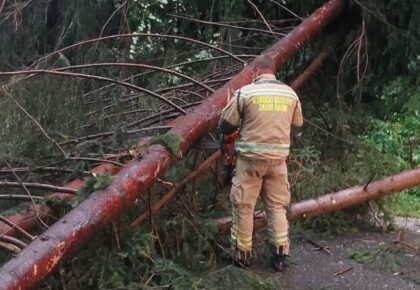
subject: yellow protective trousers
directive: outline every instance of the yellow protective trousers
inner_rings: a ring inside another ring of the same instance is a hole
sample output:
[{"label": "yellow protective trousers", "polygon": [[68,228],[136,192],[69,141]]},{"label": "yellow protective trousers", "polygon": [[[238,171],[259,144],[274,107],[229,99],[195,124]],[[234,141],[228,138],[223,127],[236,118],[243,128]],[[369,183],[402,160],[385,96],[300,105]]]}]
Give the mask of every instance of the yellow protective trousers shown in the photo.
[{"label": "yellow protective trousers", "polygon": [[265,207],[269,238],[269,242],[275,247],[283,246],[283,254],[288,254],[289,250],[288,223],[286,216],[287,209],[290,202],[290,193],[287,175],[287,169],[285,160],[267,159],[261,159],[239,156],[237,162],[235,175],[232,180],[232,186],[230,196],[233,213],[233,222],[231,230],[231,240],[232,246],[242,251],[252,251],[253,216],[255,205],[260,195]]}]

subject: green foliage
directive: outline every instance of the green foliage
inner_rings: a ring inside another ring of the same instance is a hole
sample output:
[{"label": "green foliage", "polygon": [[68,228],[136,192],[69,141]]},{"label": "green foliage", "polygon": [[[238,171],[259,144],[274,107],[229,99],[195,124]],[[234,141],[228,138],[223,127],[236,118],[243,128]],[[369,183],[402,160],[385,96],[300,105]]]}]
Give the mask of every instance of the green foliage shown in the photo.
[{"label": "green foliage", "polygon": [[204,289],[219,290],[228,289],[261,290],[281,289],[283,288],[268,279],[260,277],[250,271],[242,269],[232,266],[227,267],[213,273],[209,273],[206,282],[208,286]]},{"label": "green foliage", "polygon": [[[131,26],[135,28],[135,32],[146,33],[157,33],[164,30],[167,33],[177,33],[179,28],[177,26],[175,20],[167,15],[168,11],[172,11],[174,13],[185,11],[184,8],[183,1],[175,0],[162,0],[148,1],[148,2],[133,0],[130,9],[130,15]],[[167,49],[163,43],[153,38],[148,37],[144,40],[134,36],[130,49],[130,58],[134,59],[135,56],[142,57],[147,57],[156,52],[165,53],[171,48],[172,44],[169,44]]]},{"label": "green foliage", "polygon": [[157,260],[152,269],[152,273],[155,273],[159,275],[159,283],[162,285],[170,285],[171,288],[176,290],[189,289],[195,289],[193,290],[203,289],[205,286],[203,278],[188,271],[176,264],[170,261],[166,260]]},{"label": "green foliage", "polygon": [[410,167],[412,165],[420,164],[420,140],[417,133],[420,132],[420,119],[415,116],[403,115],[405,116],[397,116],[390,121],[372,120],[372,129],[371,133],[363,138],[367,145],[373,147],[380,152],[385,154],[394,155],[399,161],[395,164],[396,168],[402,169]]},{"label": "green foliage", "polygon": [[180,146],[184,141],[183,137],[179,136],[181,135],[171,133],[167,133],[167,134],[160,135],[152,137],[152,138],[149,142],[149,144],[158,144],[163,146],[170,151],[173,155],[178,156],[179,156],[183,153],[180,152]]},{"label": "green foliage", "polygon": [[[401,113],[406,113],[412,116],[420,117],[420,89],[418,85],[418,80],[416,77],[418,76],[415,72],[413,75],[414,77],[400,77],[393,80],[388,83],[382,90],[379,97],[381,101],[380,108],[384,108],[382,114],[385,118],[392,118]],[[412,62],[413,66],[420,67],[420,58],[418,58],[416,62]]]},{"label": "green foliage", "polygon": [[100,257],[101,259],[101,268],[94,272],[94,279],[91,279],[89,286],[92,287],[96,285],[97,289],[137,289],[142,287],[147,280],[141,280],[150,273],[150,267],[155,262],[152,257],[156,255],[154,243],[155,239],[151,233],[135,232],[133,236],[126,243],[123,250],[119,251],[109,251],[106,249],[98,249],[104,251]]},{"label": "green foliage", "polygon": [[[393,160],[393,162],[382,168],[394,168],[389,171],[401,171],[405,169],[413,168],[420,165],[420,113],[420,91],[416,83],[409,77],[395,79],[384,87],[380,98],[383,102],[383,107],[385,110],[385,120],[371,119],[369,133],[362,136],[361,140],[367,147],[388,157],[387,160]],[[418,217],[420,213],[420,209],[418,205],[420,202],[420,190],[418,187],[406,191],[396,196],[390,197],[386,200],[385,208],[389,209],[393,214]],[[382,163],[377,160],[371,160],[371,164],[376,164],[376,171],[380,172]]]},{"label": "green foliage", "polygon": [[420,218],[420,190],[415,188],[410,190],[407,190],[395,196],[388,197],[385,207],[393,214],[399,216]]},{"label": "green foliage", "polygon": [[372,263],[375,259],[375,255],[378,253],[374,253],[370,251],[359,251],[355,250],[357,251],[353,251],[349,254],[348,258],[352,259],[357,262],[363,264],[368,264]]},{"label": "green foliage", "polygon": [[[201,289],[218,290],[231,288],[240,289],[279,289],[276,285],[270,281],[259,277],[251,272],[230,266],[215,270],[207,264],[212,263],[207,252],[204,256],[200,255],[200,251],[205,250],[198,245],[211,244],[213,232],[208,233],[198,225],[194,225],[181,216],[178,216],[162,225],[164,229],[159,236],[141,231],[137,231],[125,239],[121,250],[109,250],[96,247],[95,251],[100,259],[99,267],[95,270],[85,286],[91,289],[147,289],[155,287],[169,287],[173,289]],[[162,257],[159,253],[164,253],[166,258]]]},{"label": "green foliage", "polygon": [[112,181],[112,177],[110,174],[106,173],[105,174],[99,175],[95,175],[89,178],[86,182],[84,186],[76,193],[76,197],[72,199],[71,206],[74,207],[76,206],[88,197],[95,191],[101,190],[106,188]]},{"label": "green foliage", "polygon": [[370,119],[370,132],[362,137],[363,142],[369,146],[373,146],[379,151],[386,154],[391,154],[400,159],[399,165],[403,167],[415,166],[420,163],[420,141],[419,137],[420,127],[420,91],[416,82],[409,77],[395,79],[384,87],[380,96],[385,110],[384,119]]}]

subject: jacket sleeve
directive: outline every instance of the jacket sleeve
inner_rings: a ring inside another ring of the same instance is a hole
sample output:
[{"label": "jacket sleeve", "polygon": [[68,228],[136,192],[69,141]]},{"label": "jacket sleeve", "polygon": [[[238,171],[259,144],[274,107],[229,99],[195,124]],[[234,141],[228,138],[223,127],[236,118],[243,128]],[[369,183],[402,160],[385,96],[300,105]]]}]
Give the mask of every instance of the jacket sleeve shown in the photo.
[{"label": "jacket sleeve", "polygon": [[[240,123],[241,115],[239,111],[237,109],[242,110],[243,107],[242,98],[238,97],[239,92],[240,94],[240,90],[237,90],[234,94],[234,95],[222,112],[220,125],[221,122],[224,121],[228,123],[233,127],[237,128],[238,127]],[[238,104],[238,100],[239,98],[239,102]]]},{"label": "jacket sleeve", "polygon": [[298,100],[296,104],[296,105],[293,116],[292,122],[292,126],[297,127],[301,127],[303,124],[303,117],[301,105],[300,101]]}]

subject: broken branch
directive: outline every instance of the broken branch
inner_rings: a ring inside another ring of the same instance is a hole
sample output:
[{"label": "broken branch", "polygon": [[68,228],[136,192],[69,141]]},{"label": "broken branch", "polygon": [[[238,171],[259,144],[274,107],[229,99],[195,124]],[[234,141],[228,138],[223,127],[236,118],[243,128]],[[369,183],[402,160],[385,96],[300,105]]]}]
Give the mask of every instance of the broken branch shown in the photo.
[{"label": "broken branch", "polygon": [[77,190],[65,187],[61,187],[48,184],[21,182],[23,183],[17,182],[13,182],[3,181],[1,182],[0,183],[0,187],[5,187],[20,188],[25,187],[30,188],[47,190],[52,191],[56,191],[66,193],[75,193],[78,191]]}]

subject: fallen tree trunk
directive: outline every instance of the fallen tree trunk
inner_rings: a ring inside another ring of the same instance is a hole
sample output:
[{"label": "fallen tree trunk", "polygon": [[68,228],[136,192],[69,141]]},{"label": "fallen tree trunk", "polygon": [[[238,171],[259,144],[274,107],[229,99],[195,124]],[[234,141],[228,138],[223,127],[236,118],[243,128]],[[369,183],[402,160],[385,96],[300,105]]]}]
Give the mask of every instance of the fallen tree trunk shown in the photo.
[{"label": "fallen tree trunk", "polygon": [[305,70],[301,75],[292,82],[290,86],[295,90],[297,90],[301,88],[301,87],[308,79],[310,77],[315,73],[322,64],[329,54],[329,53],[324,51],[319,54]]},{"label": "fallen tree trunk", "polygon": [[[46,205],[40,204],[34,205],[29,205],[23,210],[10,216],[6,216],[7,220],[14,224],[16,226],[12,226],[0,220],[0,234],[15,237],[17,236],[19,232],[16,228],[17,226],[29,232],[34,232],[40,223],[39,219],[40,219],[47,224],[52,224],[54,220],[55,222],[53,209]],[[103,174],[108,173],[113,175],[119,171],[119,167],[109,164],[104,163],[97,166],[90,171],[93,174]],[[55,192],[45,197],[45,200],[71,200],[75,195],[63,192]],[[86,178],[82,179],[76,179],[64,185],[65,188],[70,188],[74,190],[80,190],[84,185],[86,181]]]},{"label": "fallen tree trunk", "polygon": [[[19,289],[31,289],[55,269],[64,258],[74,253],[100,229],[112,221],[126,209],[165,172],[172,165],[180,158],[185,155],[191,146],[208,132],[216,127],[221,111],[235,90],[251,82],[252,78],[252,69],[248,66],[205,101],[185,116],[180,117],[171,123],[172,128],[167,135],[178,139],[176,156],[160,145],[152,145],[142,157],[129,164],[118,173],[111,184],[104,190],[96,192],[52,226],[23,250],[18,256],[4,265],[0,272],[0,289],[4,290]],[[310,40],[323,29],[325,25],[340,13],[345,4],[345,0],[330,0],[263,54],[272,59],[278,69],[302,46]]]},{"label": "fallen tree trunk", "polygon": [[[420,168],[409,170],[368,184],[353,187],[336,192],[323,195],[315,199],[306,200],[292,205],[288,213],[288,219],[291,220],[308,218],[319,215],[333,212],[369,201],[379,199],[389,194],[402,191],[420,185]],[[225,217],[217,220],[219,231],[225,234],[229,232],[232,222],[231,217]],[[254,215],[254,228],[256,229],[265,225],[265,215],[263,211],[257,211]]]}]

